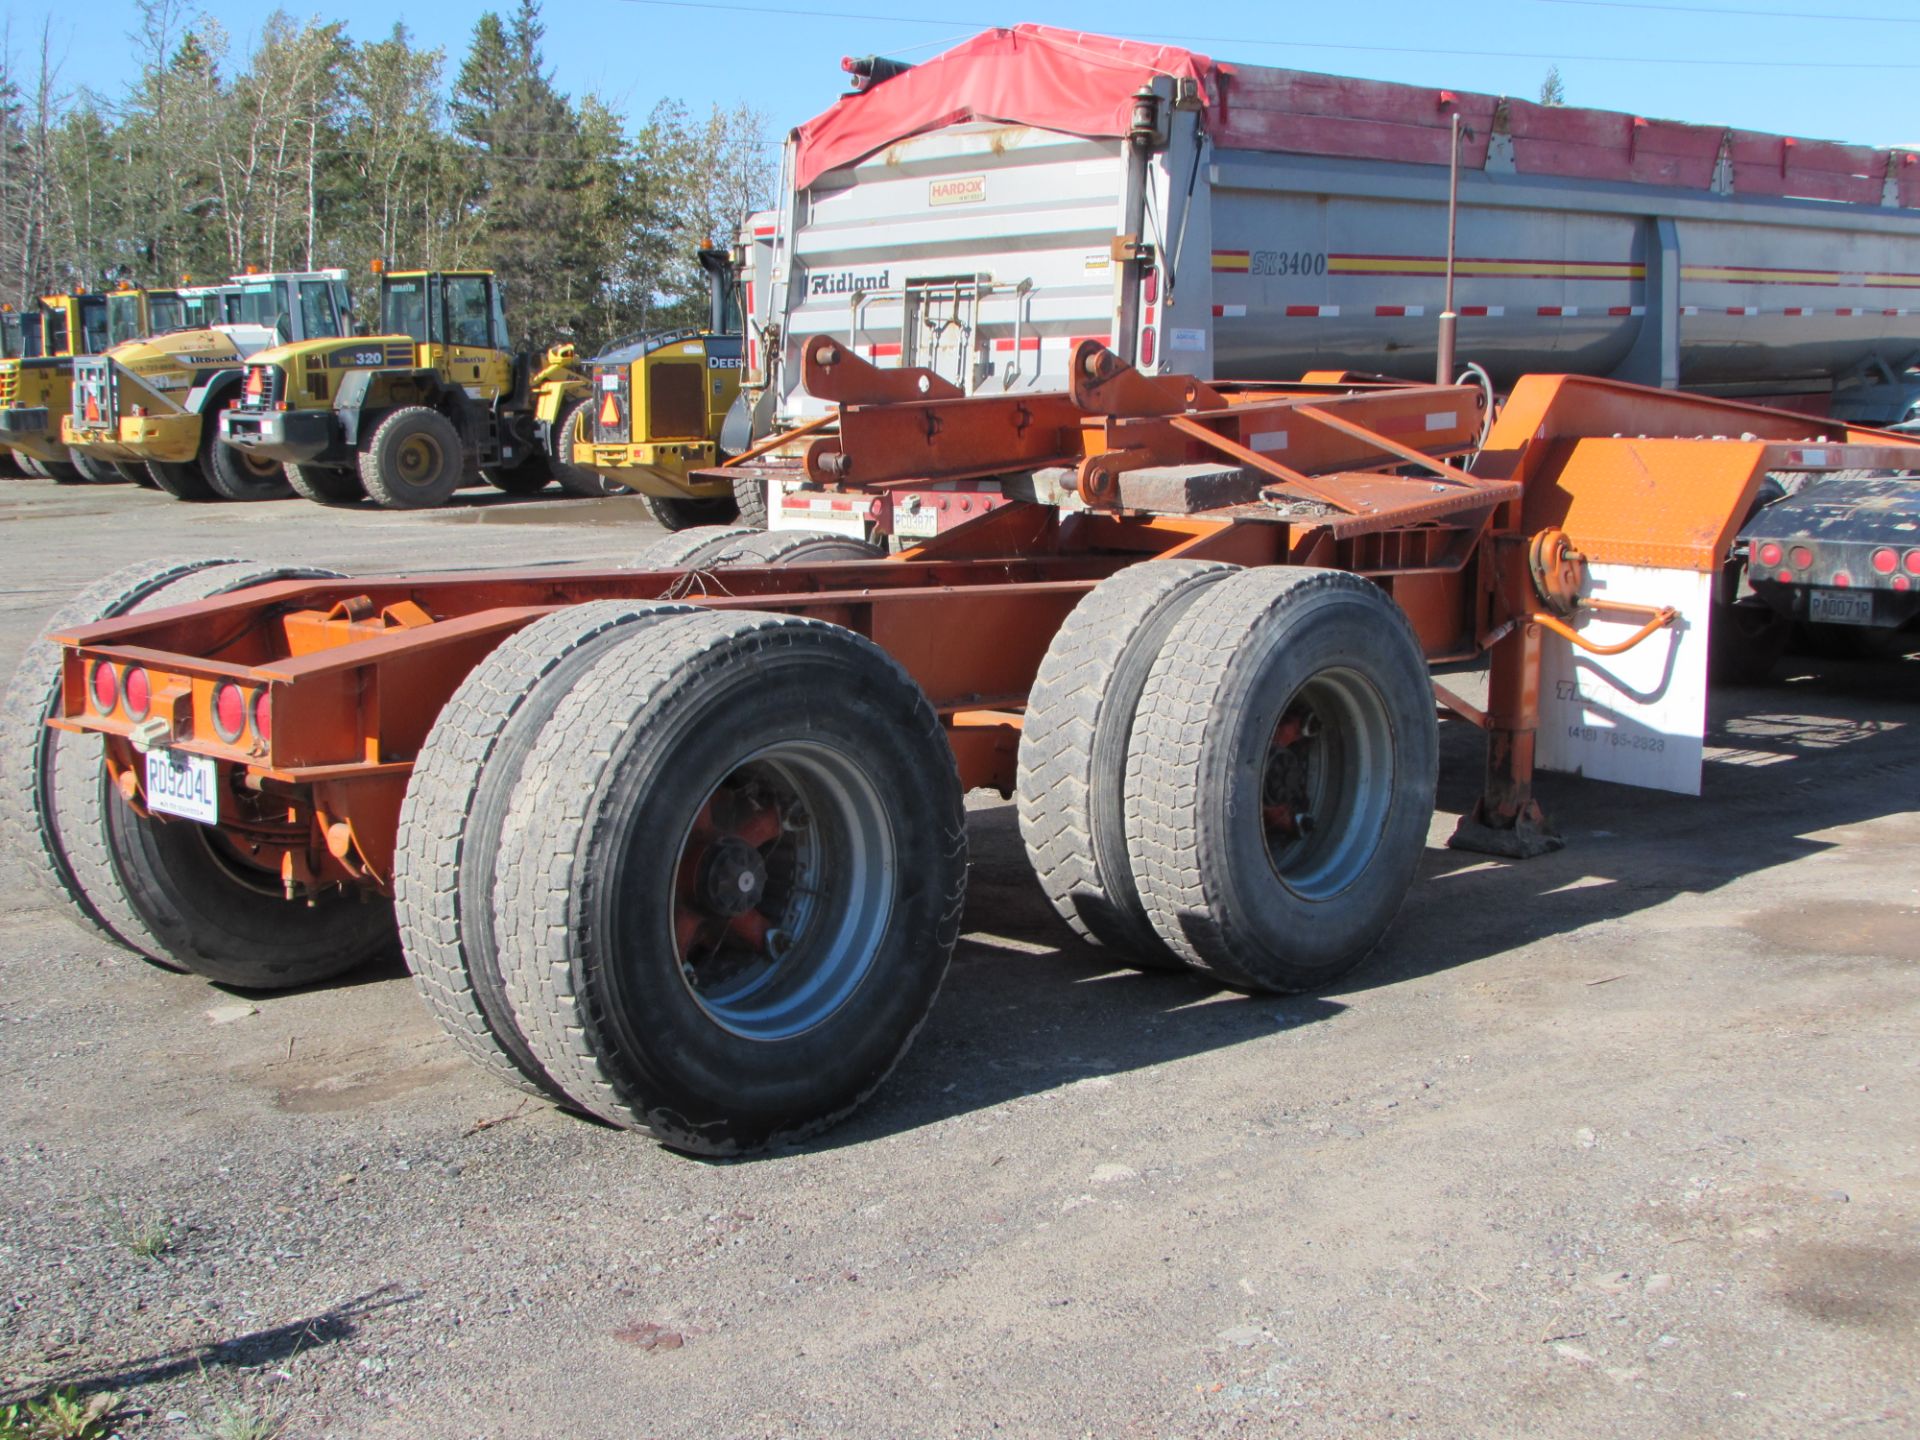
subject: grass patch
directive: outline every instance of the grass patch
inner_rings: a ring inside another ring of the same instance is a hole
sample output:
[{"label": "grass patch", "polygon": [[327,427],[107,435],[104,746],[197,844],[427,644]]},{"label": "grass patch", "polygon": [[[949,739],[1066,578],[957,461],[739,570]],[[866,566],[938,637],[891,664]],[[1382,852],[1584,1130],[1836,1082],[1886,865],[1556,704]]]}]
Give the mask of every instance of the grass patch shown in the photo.
[{"label": "grass patch", "polygon": [[207,1417],[206,1440],[281,1440],[287,1423],[276,1404],[270,1403],[258,1408],[243,1402],[216,1399],[213,1411]]},{"label": "grass patch", "polygon": [[0,1440],[104,1440],[111,1434],[114,1417],[119,1405],[119,1395],[103,1392],[83,1397],[73,1386],[54,1390],[40,1399],[0,1406]]},{"label": "grass patch", "polygon": [[157,1259],[173,1251],[180,1242],[180,1234],[168,1220],[158,1215],[133,1215],[123,1208],[114,1208],[103,1201],[102,1206],[109,1234],[113,1241],[138,1258],[145,1260]]}]

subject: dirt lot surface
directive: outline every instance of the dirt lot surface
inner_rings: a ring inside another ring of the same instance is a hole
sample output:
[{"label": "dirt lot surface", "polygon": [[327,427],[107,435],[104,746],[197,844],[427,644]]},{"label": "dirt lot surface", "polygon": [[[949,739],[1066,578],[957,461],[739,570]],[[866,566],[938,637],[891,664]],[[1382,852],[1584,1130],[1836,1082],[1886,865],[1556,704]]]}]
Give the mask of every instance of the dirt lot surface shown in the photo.
[{"label": "dirt lot surface", "polygon": [[[399,963],[306,993],[242,997],[153,967],[81,934],[9,858],[0,874],[0,1392],[10,1399],[70,1383],[120,1392],[127,1436],[239,1435],[238,1418],[277,1417],[287,1437],[1183,1436],[1914,1436],[1920,1410],[1920,659],[1889,666],[1799,666],[1779,685],[1719,697],[1703,801],[1556,778],[1543,791],[1568,848],[1520,865],[1442,848],[1478,777],[1477,736],[1446,726],[1441,803],[1421,879],[1380,953],[1337,994],[1276,1001],[1118,969],[1058,926],[1026,874],[1010,804],[976,795],[968,930],[934,1017],[892,1083],[854,1120],[800,1151],[728,1164],[698,1162],[496,1089],[438,1034]],[[619,504],[476,506],[425,516],[323,512],[304,503],[192,508],[148,492],[8,481],[0,492],[0,657],[6,666],[61,598],[103,571],[148,556],[222,553],[370,570],[621,556],[654,533]]]}]

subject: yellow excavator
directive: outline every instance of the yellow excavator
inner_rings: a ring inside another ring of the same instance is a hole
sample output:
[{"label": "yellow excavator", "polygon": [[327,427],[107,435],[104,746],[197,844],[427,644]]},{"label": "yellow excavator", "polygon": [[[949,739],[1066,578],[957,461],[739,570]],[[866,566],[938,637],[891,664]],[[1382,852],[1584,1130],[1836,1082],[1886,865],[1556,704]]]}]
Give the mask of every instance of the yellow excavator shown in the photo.
[{"label": "yellow excavator", "polygon": [[250,500],[283,498],[292,492],[278,462],[247,456],[219,444],[218,415],[241,401],[247,357],[288,342],[349,337],[354,323],[346,272],[337,268],[311,271],[251,272],[231,277],[215,296],[215,313],[204,326],[114,346],[109,352],[75,361],[72,395],[61,432],[71,454],[142,465],[157,487],[181,500]]},{"label": "yellow excavator", "polygon": [[415,509],[443,505],[472,475],[510,494],[530,494],[550,484],[559,469],[554,447],[562,418],[588,391],[571,345],[554,346],[541,356],[511,350],[500,288],[489,271],[388,271],[379,266],[379,334],[344,341],[316,340],[278,346],[251,357],[241,398],[220,416],[220,436],[225,448],[253,463],[282,465],[293,490],[319,503],[346,504],[367,497],[386,508]]},{"label": "yellow excavator", "polygon": [[60,420],[70,407],[75,358],[90,356],[117,343],[189,325],[189,292],[173,289],[143,289],[124,285],[110,292],[75,291],[42,297],[35,309],[16,313],[10,306],[0,313],[0,445],[24,472],[68,483],[83,481],[95,483],[147,479],[101,458],[73,454],[64,442]]}]

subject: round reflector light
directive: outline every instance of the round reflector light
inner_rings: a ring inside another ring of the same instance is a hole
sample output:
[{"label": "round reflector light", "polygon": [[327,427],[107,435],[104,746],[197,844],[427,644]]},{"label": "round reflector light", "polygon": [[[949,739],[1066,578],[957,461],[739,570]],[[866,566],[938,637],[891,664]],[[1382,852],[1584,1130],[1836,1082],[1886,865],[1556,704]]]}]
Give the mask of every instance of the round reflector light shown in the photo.
[{"label": "round reflector light", "polygon": [[252,722],[255,735],[264,744],[270,744],[272,736],[272,717],[268,691],[263,689],[255,695],[251,709]]},{"label": "round reflector light", "polygon": [[1911,583],[1906,575],[1895,575],[1892,581],[1892,588],[1896,591],[1905,592],[1911,588]]},{"label": "round reflector light", "polygon": [[1875,550],[1871,556],[1872,567],[1879,574],[1890,575],[1898,568],[1899,560],[1894,549],[1882,547]]},{"label": "round reflector light", "polygon": [[1777,567],[1783,559],[1783,548],[1776,542],[1769,541],[1762,544],[1758,553],[1760,561],[1763,565],[1770,567]]},{"label": "round reflector light", "polygon": [[1845,570],[1838,570],[1833,575],[1830,583],[1834,586],[1840,588],[1848,588],[1852,584],[1850,574]]},{"label": "round reflector light", "polygon": [[1793,546],[1789,554],[1790,563],[1797,569],[1805,569],[1811,566],[1813,557],[1811,551],[1803,546]]},{"label": "round reflector light", "polygon": [[1786,584],[1792,584],[1794,577],[1791,571],[1783,568],[1777,572],[1775,578],[1779,583]]},{"label": "round reflector light", "polygon": [[150,682],[147,673],[141,667],[129,667],[124,674],[122,687],[126,708],[131,718],[138,720],[146,718],[151,704]]},{"label": "round reflector light", "polygon": [[1904,567],[1909,574],[1920,575],[1920,548],[1907,551],[1903,560]]},{"label": "round reflector light", "polygon": [[110,714],[114,709],[118,699],[119,689],[118,678],[111,664],[100,662],[95,664],[90,679],[90,690],[95,708],[102,714]]},{"label": "round reflector light", "polygon": [[232,742],[239,738],[246,724],[247,706],[239,686],[230,681],[220,683],[215,689],[212,705],[212,716],[216,733],[225,741]]}]

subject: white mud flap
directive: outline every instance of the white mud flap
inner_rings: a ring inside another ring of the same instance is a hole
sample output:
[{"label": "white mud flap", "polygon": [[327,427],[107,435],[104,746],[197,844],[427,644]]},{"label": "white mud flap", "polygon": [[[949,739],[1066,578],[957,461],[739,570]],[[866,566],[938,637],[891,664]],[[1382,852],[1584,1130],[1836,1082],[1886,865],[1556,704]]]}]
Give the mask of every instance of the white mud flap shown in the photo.
[{"label": "white mud flap", "polygon": [[[1582,595],[1643,606],[1676,608],[1681,618],[1618,656],[1593,656],[1550,632],[1543,634],[1539,733],[1535,760],[1538,767],[1614,782],[1693,795],[1700,793],[1707,686],[1709,614],[1713,577],[1705,572],[1593,563]],[[1645,619],[1601,613],[1583,613],[1577,631],[1592,644],[1608,645],[1631,637]]]}]

